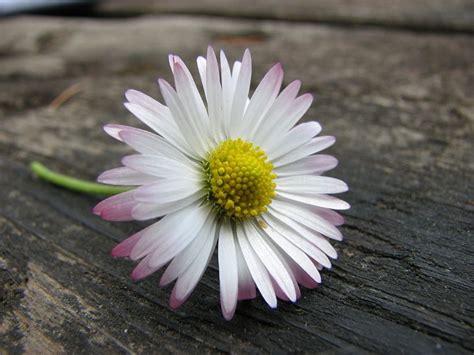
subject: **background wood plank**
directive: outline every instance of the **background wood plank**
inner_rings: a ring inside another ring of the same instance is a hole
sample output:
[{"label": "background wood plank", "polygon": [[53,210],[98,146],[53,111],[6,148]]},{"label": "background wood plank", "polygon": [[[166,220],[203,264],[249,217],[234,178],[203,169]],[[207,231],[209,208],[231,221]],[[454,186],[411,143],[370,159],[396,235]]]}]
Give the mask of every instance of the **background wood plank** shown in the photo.
[{"label": "background wood plank", "polygon": [[455,31],[474,32],[474,2],[470,0],[406,0],[384,1],[362,0],[294,0],[290,2],[283,0],[268,0],[264,1],[244,0],[237,1],[229,0],[124,0],[118,1],[106,0],[99,3],[98,12],[108,15],[123,16],[149,14],[178,14],[205,15],[267,19],[275,19],[289,21],[302,21],[348,25],[370,25],[405,28],[422,31]]},{"label": "background wood plank", "polygon": [[[472,271],[474,250],[472,239],[474,149],[472,143],[474,115],[474,41],[470,35],[421,34],[381,29],[346,29],[320,25],[180,16],[163,16],[113,20],[40,18],[30,17],[8,19],[0,23],[0,193],[0,217],[1,347],[7,351],[48,352],[194,352],[320,351],[363,352],[471,353],[474,349],[473,334],[474,312]],[[240,303],[234,321],[224,322],[219,310],[217,266],[215,259],[188,303],[174,313],[167,306],[170,289],[159,289],[157,275],[137,284],[127,278],[133,263],[108,256],[113,245],[145,224],[103,222],[89,212],[98,200],[59,189],[31,177],[26,165],[36,158],[63,172],[93,179],[99,172],[118,165],[127,148],[111,140],[100,130],[103,123],[139,124],[121,105],[126,88],[135,88],[159,97],[155,77],[170,78],[166,54],[175,52],[189,62],[205,52],[208,43],[237,59],[245,47],[253,49],[255,85],[274,61],[281,61],[286,71],[285,83],[298,78],[303,79],[303,90],[317,97],[306,119],[317,119],[323,126],[323,133],[335,135],[339,142],[329,151],[340,159],[340,167],[330,174],[348,182],[352,190],[344,196],[354,207],[346,212],[345,241],[336,245],[340,255],[332,270],[323,272],[323,283],[318,290],[305,290],[297,305],[281,303],[277,311],[268,310],[261,299]],[[55,110],[49,106],[53,99],[71,85],[79,85],[80,92]]]}]

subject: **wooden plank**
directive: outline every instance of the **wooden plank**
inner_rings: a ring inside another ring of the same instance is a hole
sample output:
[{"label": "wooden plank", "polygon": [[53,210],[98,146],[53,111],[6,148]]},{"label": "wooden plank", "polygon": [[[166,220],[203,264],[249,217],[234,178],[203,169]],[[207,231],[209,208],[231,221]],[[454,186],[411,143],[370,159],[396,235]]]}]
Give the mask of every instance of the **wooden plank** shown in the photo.
[{"label": "wooden plank", "polygon": [[[328,351],[353,352],[471,353],[474,349],[473,337],[472,223],[473,199],[470,178],[474,170],[472,138],[474,114],[473,99],[473,37],[462,35],[424,34],[379,30],[333,28],[324,26],[263,21],[227,21],[223,19],[172,16],[107,21],[78,19],[18,18],[0,22],[0,185],[0,274],[2,289],[0,348],[10,352],[221,352]],[[254,85],[275,60],[283,62],[287,81],[303,78],[303,90],[315,94],[316,101],[306,118],[320,120],[326,134],[337,135],[338,143],[330,150],[342,163],[332,175],[347,180],[352,190],[344,197],[354,206],[346,212],[345,241],[335,246],[341,254],[331,271],[323,272],[323,283],[318,290],[303,290],[303,297],[296,305],[280,304],[277,311],[268,310],[261,299],[241,303],[233,321],[225,322],[219,311],[217,266],[215,259],[190,301],[175,313],[166,306],[170,290],[157,288],[158,275],[134,284],[127,277],[132,265],[129,261],[112,259],[108,254],[114,244],[145,225],[141,223],[107,223],[89,213],[96,199],[61,190],[31,177],[26,164],[37,158],[58,170],[91,179],[103,170],[117,165],[128,149],[105,136],[100,127],[109,122],[138,125],[120,104],[125,90],[132,87],[158,96],[155,76],[170,78],[166,55],[173,51],[188,61],[203,53],[210,42],[215,48],[224,47],[232,59],[241,54],[244,47],[251,46],[254,60]],[[50,108],[51,101],[67,88],[80,83],[80,90],[60,107]]]},{"label": "wooden plank", "polygon": [[474,32],[474,3],[470,0],[456,0],[452,1],[438,0],[405,0],[389,1],[355,0],[294,0],[290,2],[283,0],[268,0],[264,1],[242,0],[237,2],[232,0],[203,0],[199,1],[187,0],[107,0],[100,3],[98,7],[99,13],[109,16],[124,16],[150,14],[177,14],[204,15],[266,19],[275,19],[287,21],[302,21],[337,24],[342,25],[369,25],[404,28],[422,31],[429,30]]}]

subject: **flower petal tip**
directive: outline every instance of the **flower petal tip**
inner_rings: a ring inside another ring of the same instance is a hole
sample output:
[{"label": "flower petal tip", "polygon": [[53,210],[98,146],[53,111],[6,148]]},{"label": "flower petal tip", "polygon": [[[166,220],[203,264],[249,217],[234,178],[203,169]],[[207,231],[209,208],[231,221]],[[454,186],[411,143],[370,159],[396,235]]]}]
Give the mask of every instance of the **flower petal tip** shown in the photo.
[{"label": "flower petal tip", "polygon": [[173,279],[167,275],[170,275],[165,272],[161,277],[159,282],[159,286],[162,287],[164,287],[170,284],[170,283],[175,280]]},{"label": "flower petal tip", "polygon": [[276,71],[280,74],[283,74],[283,66],[281,62],[279,62],[275,64],[274,67]]},{"label": "flower petal tip", "polygon": [[117,258],[121,256],[120,253],[115,249],[118,247],[114,247],[110,252],[110,255],[115,258]]},{"label": "flower petal tip", "polygon": [[142,278],[139,272],[135,272],[135,269],[130,275],[130,276],[132,280],[132,281],[136,282],[140,280]]},{"label": "flower petal tip", "polygon": [[132,98],[137,92],[137,90],[133,89],[128,89],[126,90],[124,95],[127,101],[131,101],[130,98]]},{"label": "flower petal tip", "polygon": [[235,308],[234,310],[230,312],[222,311],[223,316],[226,321],[228,321],[232,320],[235,314]]},{"label": "flower petal tip", "polygon": [[107,180],[107,176],[106,172],[101,173],[98,177],[97,175],[96,181],[100,183],[106,183]]},{"label": "flower petal tip", "polygon": [[173,294],[170,298],[169,303],[170,308],[174,310],[175,310],[181,306],[184,302],[184,300],[181,300],[177,299]]},{"label": "flower petal tip", "polygon": [[100,217],[101,217],[101,207],[100,209],[99,205],[95,206],[92,210],[92,213]]},{"label": "flower petal tip", "polygon": [[[212,46],[210,45],[208,45],[207,49],[207,53],[208,55],[214,53],[215,53],[215,52]],[[222,50],[221,51],[222,53]]]}]

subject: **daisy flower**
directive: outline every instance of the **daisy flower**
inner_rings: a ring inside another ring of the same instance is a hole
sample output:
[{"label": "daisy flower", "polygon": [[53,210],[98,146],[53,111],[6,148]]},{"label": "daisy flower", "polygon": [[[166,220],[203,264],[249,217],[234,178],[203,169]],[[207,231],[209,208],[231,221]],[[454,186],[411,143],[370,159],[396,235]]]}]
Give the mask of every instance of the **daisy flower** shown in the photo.
[{"label": "daisy flower", "polygon": [[178,56],[170,55],[169,62],[174,78],[174,87],[162,79],[158,81],[166,106],[137,90],[126,91],[126,108],[154,132],[120,125],[107,125],[104,130],[113,137],[127,144],[138,153],[122,158],[123,167],[105,171],[97,180],[106,184],[134,186],[131,190],[106,199],[95,206],[94,213],[109,221],[161,219],[123,241],[113,249],[112,256],[127,257],[138,263],[132,273],[133,280],[142,279],[166,266],[160,280],[161,287],[174,282],[169,304],[174,309],[187,300],[203,275],[216,248],[218,257],[221,309],[226,320],[233,318],[238,300],[254,299],[258,291],[270,307],[276,308],[278,299],[294,302],[301,296],[300,287],[315,288],[321,281],[320,270],[331,267],[331,260],[338,256],[328,239],[341,240],[343,236],[336,227],[344,223],[343,217],[335,211],[349,208],[348,203],[329,195],[346,191],[348,187],[343,181],[321,175],[338,164],[334,157],[317,153],[336,142],[333,136],[318,136],[322,126],[313,121],[297,124],[312,104],[312,96],[308,94],[298,96],[300,81],[293,81],[281,91],[283,72],[281,64],[273,65],[249,98],[252,66],[250,52],[246,49],[241,62],[237,61],[231,66],[221,50],[219,62],[213,49],[208,48],[207,57],[197,57],[197,63],[203,90],[201,94],[188,68]]}]

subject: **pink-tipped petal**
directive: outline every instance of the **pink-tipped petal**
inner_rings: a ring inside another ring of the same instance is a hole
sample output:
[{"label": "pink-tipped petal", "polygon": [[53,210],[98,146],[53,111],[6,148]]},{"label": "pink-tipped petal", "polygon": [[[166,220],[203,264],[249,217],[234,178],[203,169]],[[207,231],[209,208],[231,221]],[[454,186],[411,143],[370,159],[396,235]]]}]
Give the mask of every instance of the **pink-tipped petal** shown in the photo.
[{"label": "pink-tipped petal", "polygon": [[345,221],[344,217],[338,213],[330,209],[313,206],[311,209],[313,212],[320,216],[334,225],[337,226],[344,225]]},{"label": "pink-tipped petal", "polygon": [[[279,215],[274,211],[269,212],[274,218],[278,219],[280,223],[276,222],[271,219],[267,219],[268,223],[282,235],[312,258],[322,264],[327,268],[331,268],[331,263],[326,254],[320,247],[324,248],[322,241],[318,240],[315,235],[309,233],[305,234],[301,231],[305,229],[301,225],[298,229],[298,224],[284,216]],[[332,248],[329,243],[325,242]],[[314,236],[311,240],[310,238]]]},{"label": "pink-tipped petal", "polygon": [[262,145],[272,133],[281,120],[285,117],[287,111],[290,110],[291,105],[295,98],[301,86],[301,82],[299,80],[295,80],[288,85],[280,94],[258,123],[249,130],[249,137],[258,144]]},{"label": "pink-tipped petal", "polygon": [[214,219],[211,224],[211,229],[201,253],[178,279],[173,290],[170,300],[170,305],[174,308],[178,307],[188,299],[204,273],[211,259],[217,243],[216,223]]},{"label": "pink-tipped petal", "polygon": [[[303,250],[305,245],[304,243],[298,243],[300,239],[292,237],[294,234],[289,228],[277,222],[273,217],[267,215],[263,218],[266,222],[267,226],[263,231],[271,240],[283,250],[286,262],[291,259],[310,275],[315,280],[320,280],[320,275],[317,269],[315,268],[313,263]],[[311,254],[311,250],[305,249],[308,250]]]},{"label": "pink-tipped petal", "polygon": [[304,145],[295,149],[279,158],[275,161],[273,163],[276,168],[289,164],[304,158],[312,154],[316,153],[325,149],[329,147],[335,143],[335,138],[331,136],[321,136],[312,139]]},{"label": "pink-tipped petal", "polygon": [[[189,114],[184,107],[183,100],[177,92],[168,82],[163,79],[158,80],[161,92],[179,130],[181,136],[192,151],[188,155],[200,160],[205,156],[206,150],[205,142],[203,140],[202,132],[200,131],[200,127],[194,115]],[[179,87],[186,86],[182,82],[184,74],[182,69],[180,69],[179,65],[175,63],[175,78]]]},{"label": "pink-tipped petal", "polygon": [[271,106],[275,100],[280,90],[283,78],[283,71],[281,63],[278,63],[272,67],[264,77],[256,89],[246,109],[242,124],[240,127],[242,133],[250,131],[253,126],[258,125],[260,121]]},{"label": "pink-tipped petal", "polygon": [[137,233],[126,239],[113,248],[111,252],[111,255],[115,257],[127,257],[130,255],[131,251],[138,241],[141,236],[141,233]]},{"label": "pink-tipped petal", "polygon": [[280,287],[277,282],[276,283],[274,279],[272,279],[272,284],[275,291],[276,297],[286,302],[289,302],[290,300],[283,290]]},{"label": "pink-tipped petal", "polygon": [[276,251],[272,247],[268,242],[260,228],[256,227],[253,223],[244,224],[244,229],[251,246],[267,270],[273,280],[278,284],[280,288],[285,294],[290,301],[296,301],[296,293],[292,278],[288,270]]},{"label": "pink-tipped petal", "polygon": [[[178,308],[184,303],[187,301],[187,298],[179,299],[176,296],[176,285],[175,285],[172,290],[170,297],[169,304],[170,306],[173,310]],[[188,298],[190,295],[189,293]]]},{"label": "pink-tipped petal", "polygon": [[255,253],[241,224],[237,224],[236,229],[239,243],[245,260],[255,283],[266,302],[272,308],[277,308],[277,301],[274,288],[273,288],[270,276],[264,265],[258,255]]},{"label": "pink-tipped petal", "polygon": [[193,157],[194,151],[180,131],[176,123],[176,116],[171,114],[172,113],[168,107],[162,105],[148,96],[135,90],[128,90],[126,95],[130,102],[124,104],[126,108],[140,120],[163,137],[179,150]]},{"label": "pink-tipped petal", "polygon": [[284,155],[287,154],[297,148],[302,146],[308,142],[321,131],[321,126],[316,122],[312,121],[310,122],[303,123],[290,130],[288,133],[280,135],[275,135],[275,139],[273,140],[273,144],[269,145],[266,151],[270,160],[275,160]]},{"label": "pink-tipped petal", "polygon": [[137,281],[147,277],[159,269],[160,267],[150,265],[150,261],[152,257],[152,255],[148,255],[148,256],[141,260],[132,272],[131,276],[132,280]]},{"label": "pink-tipped petal", "polygon": [[238,300],[247,300],[256,298],[256,287],[251,275],[244,258],[239,244],[237,242],[236,247],[237,254],[238,272],[238,288],[239,286],[238,295]]},{"label": "pink-tipped petal", "polygon": [[131,190],[133,191],[129,191],[115,195],[104,200],[99,203],[94,207],[93,212],[95,214],[106,220],[113,221],[126,221],[133,220],[131,213],[132,209],[137,203],[133,196],[135,191]]},{"label": "pink-tipped petal", "polygon": [[141,173],[129,168],[125,167],[121,167],[109,170],[104,172],[98,176],[97,181],[101,183],[115,185],[137,185],[148,184],[156,181],[156,177]]},{"label": "pink-tipped petal", "polygon": [[108,124],[103,127],[104,131],[112,137],[120,141],[123,141],[121,137],[120,138],[120,133],[123,131],[143,131],[143,130],[123,125],[115,124]]},{"label": "pink-tipped petal", "polygon": [[[316,288],[319,284],[315,279],[311,277],[302,269],[295,263],[293,263],[291,267],[292,267],[293,273],[298,283],[307,288],[310,289]],[[321,282],[321,280],[318,281]]]},{"label": "pink-tipped petal", "polygon": [[319,174],[330,170],[336,167],[339,161],[334,157],[329,155],[320,154],[318,155],[314,155],[308,156],[300,160],[284,166],[278,167],[275,172],[279,177],[288,176],[300,175]]}]

